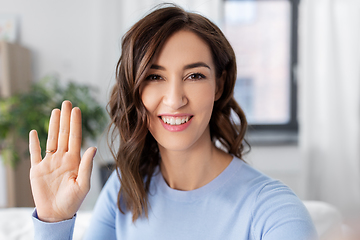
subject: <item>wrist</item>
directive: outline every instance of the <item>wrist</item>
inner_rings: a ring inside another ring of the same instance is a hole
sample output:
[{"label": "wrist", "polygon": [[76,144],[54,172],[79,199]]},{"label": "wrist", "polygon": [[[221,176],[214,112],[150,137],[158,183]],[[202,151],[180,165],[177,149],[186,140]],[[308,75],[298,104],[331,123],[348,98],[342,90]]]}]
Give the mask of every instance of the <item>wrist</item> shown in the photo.
[{"label": "wrist", "polygon": [[53,223],[60,222],[72,219],[76,214],[72,215],[74,216],[68,217],[56,216],[54,215],[44,214],[38,211],[38,209],[35,209],[35,217],[41,221],[44,222],[49,223]]}]

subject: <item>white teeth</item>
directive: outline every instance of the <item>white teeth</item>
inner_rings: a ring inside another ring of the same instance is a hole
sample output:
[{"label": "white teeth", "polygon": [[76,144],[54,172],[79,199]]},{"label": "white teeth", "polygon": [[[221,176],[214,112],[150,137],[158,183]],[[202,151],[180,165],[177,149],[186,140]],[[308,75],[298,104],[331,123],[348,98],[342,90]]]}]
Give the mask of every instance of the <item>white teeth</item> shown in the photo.
[{"label": "white teeth", "polygon": [[186,117],[166,117],[162,116],[161,118],[164,123],[171,125],[180,125],[185,123],[189,121],[189,117],[188,116]]}]

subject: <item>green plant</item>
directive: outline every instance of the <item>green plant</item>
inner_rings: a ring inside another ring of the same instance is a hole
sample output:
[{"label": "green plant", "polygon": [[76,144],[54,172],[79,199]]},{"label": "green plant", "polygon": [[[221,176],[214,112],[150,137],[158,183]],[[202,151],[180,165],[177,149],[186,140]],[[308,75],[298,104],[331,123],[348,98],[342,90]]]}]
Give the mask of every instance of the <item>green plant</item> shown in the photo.
[{"label": "green plant", "polygon": [[27,141],[30,129],[37,129],[43,156],[45,151],[50,113],[55,108],[60,108],[63,100],[70,100],[73,104],[81,109],[82,115],[82,133],[83,139],[95,139],[104,129],[107,124],[107,115],[105,110],[94,98],[92,94],[93,89],[86,85],[70,82],[65,86],[60,85],[59,77],[54,76],[47,76],[38,82],[33,84],[30,91],[12,96],[7,98],[0,98],[0,152],[5,163],[15,168],[20,158],[20,154],[16,149],[14,143],[18,137]]}]

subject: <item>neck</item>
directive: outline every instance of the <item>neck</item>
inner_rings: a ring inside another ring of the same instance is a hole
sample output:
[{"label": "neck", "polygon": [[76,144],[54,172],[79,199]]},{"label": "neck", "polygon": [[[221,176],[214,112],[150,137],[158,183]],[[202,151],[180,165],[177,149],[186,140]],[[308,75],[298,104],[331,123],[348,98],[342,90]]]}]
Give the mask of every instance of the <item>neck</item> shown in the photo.
[{"label": "neck", "polygon": [[165,149],[159,146],[161,157],[161,162],[160,166],[163,177],[169,186],[174,189],[186,191],[197,189],[207,184],[219,175],[228,165],[231,162],[232,156],[220,150],[211,142],[209,133],[208,141],[197,141],[201,144],[196,144],[189,149],[182,151],[173,151]]}]

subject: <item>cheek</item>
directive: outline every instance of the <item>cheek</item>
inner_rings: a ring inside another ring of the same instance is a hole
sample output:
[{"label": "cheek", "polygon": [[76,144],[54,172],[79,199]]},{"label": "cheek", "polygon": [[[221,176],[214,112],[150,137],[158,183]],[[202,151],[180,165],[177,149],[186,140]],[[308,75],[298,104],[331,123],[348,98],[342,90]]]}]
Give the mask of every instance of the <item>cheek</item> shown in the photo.
[{"label": "cheek", "polygon": [[202,84],[202,85],[190,87],[189,88],[188,92],[189,92],[188,96],[189,96],[192,106],[196,106],[197,109],[202,110],[212,110],[213,105],[215,100],[215,88],[213,84]]},{"label": "cheek", "polygon": [[154,111],[158,104],[160,96],[161,90],[161,89],[153,87],[154,86],[147,86],[143,88],[141,94],[141,99],[147,111],[151,113],[152,112]]}]

